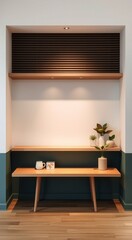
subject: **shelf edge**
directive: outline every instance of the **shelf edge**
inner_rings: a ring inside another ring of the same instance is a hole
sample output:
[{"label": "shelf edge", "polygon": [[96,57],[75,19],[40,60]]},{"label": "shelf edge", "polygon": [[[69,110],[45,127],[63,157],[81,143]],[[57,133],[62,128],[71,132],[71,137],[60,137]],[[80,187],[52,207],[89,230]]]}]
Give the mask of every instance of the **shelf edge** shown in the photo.
[{"label": "shelf edge", "polygon": [[[78,146],[69,147],[67,146],[68,147],[60,146],[16,146],[12,147],[11,151],[100,151],[98,150],[93,147],[89,147],[85,146],[86,147]],[[110,148],[105,151],[119,151],[121,150],[120,147],[112,147],[114,148]]]},{"label": "shelf edge", "polygon": [[8,75],[11,79],[16,80],[50,80],[64,80],[62,79],[69,80],[89,80],[96,79],[94,80],[102,79],[106,80],[109,79],[113,80],[117,79],[121,79],[123,76],[123,74],[121,73],[81,73],[83,74],[79,73],[9,73]]}]

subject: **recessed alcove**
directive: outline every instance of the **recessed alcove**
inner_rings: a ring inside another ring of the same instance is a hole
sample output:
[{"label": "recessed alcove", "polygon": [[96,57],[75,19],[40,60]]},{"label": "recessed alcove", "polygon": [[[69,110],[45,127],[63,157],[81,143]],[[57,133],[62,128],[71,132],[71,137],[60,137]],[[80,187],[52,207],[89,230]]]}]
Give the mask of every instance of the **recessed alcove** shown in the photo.
[{"label": "recessed alcove", "polygon": [[[83,167],[97,166],[97,158],[100,153],[91,149],[87,150],[89,146],[89,135],[95,133],[93,129],[97,122],[102,123],[108,123],[109,128],[113,129],[113,133],[116,137],[115,141],[118,148],[106,153],[109,158],[109,166],[116,167],[120,170],[120,162],[121,158],[120,147],[120,97],[122,73],[118,73],[112,76],[109,74],[90,75],[83,78],[74,75],[74,78],[59,76],[52,79],[52,76],[41,76],[41,81],[39,73],[36,77],[33,73],[25,75],[12,73],[10,67],[9,74],[12,91],[12,147],[16,146],[11,153],[12,159],[12,171],[16,167],[33,167],[36,160],[55,160],[58,167],[72,166],[73,167]],[[119,181],[117,180],[113,191],[114,181],[107,181],[111,184],[108,192],[106,186],[100,179],[97,183],[98,198],[111,198],[114,196],[118,197],[119,193]],[[59,194],[58,184],[58,180],[46,180],[46,184],[50,186],[46,196],[49,198],[69,198],[68,185],[62,179],[66,192],[61,189]],[[122,32],[123,26],[115,27],[109,26],[108,28],[104,27],[81,27],[70,28],[70,32]],[[37,27],[15,27],[8,27],[10,32],[51,32],[64,31],[59,27]],[[78,194],[76,188],[71,198],[86,198],[87,180],[78,181],[79,186]],[[28,193],[24,188],[24,180],[20,181],[20,196],[23,198],[32,198],[33,192]],[[13,179],[13,191],[17,193],[18,189],[15,181]],[[18,152],[17,146],[26,146],[27,150],[20,149]],[[75,185],[71,178],[68,183],[72,187]],[[50,148],[45,151],[42,146],[47,146]],[[57,150],[49,151],[56,146]],[[34,182],[30,181],[29,184],[29,188]],[[43,198],[44,193],[42,189],[41,197]],[[40,151],[36,150],[40,145]],[[81,150],[76,151],[76,147]],[[84,186],[82,189],[82,183]],[[11,79],[16,79],[15,81]],[[68,151],[68,146],[70,147]]]},{"label": "recessed alcove", "polygon": [[[46,152],[49,154],[44,156],[39,150],[37,156],[35,151],[26,151],[20,152],[15,156],[16,152],[10,151],[14,145],[16,146],[20,145],[24,146],[26,141],[27,147],[32,146],[34,147],[42,145],[55,146],[55,140],[57,145],[62,147],[89,146],[89,135],[92,131],[97,121],[101,123],[107,122],[116,135],[116,141],[117,145],[121,146],[121,152],[111,152],[109,156],[109,164],[114,164],[121,160],[119,167],[122,175],[119,194],[122,199],[123,205],[127,208],[132,209],[132,196],[131,185],[132,177],[131,170],[132,156],[131,145],[132,127],[131,129],[132,115],[131,101],[132,77],[131,56],[132,50],[131,37],[132,35],[131,20],[131,1],[125,1],[121,4],[117,1],[112,1],[107,5],[107,1],[103,0],[95,5],[94,1],[85,1],[83,2],[78,0],[76,3],[73,1],[59,1],[58,5],[54,0],[51,7],[50,1],[33,1],[33,4],[29,1],[20,2],[16,1],[4,1],[0,8],[1,12],[0,43],[0,87],[1,91],[0,98],[0,179],[1,186],[0,203],[0,209],[6,209],[12,193],[11,183],[12,181],[11,176],[10,163],[14,163],[11,167],[19,166],[34,165],[36,159],[46,159],[52,152]],[[99,33],[120,33],[120,72],[124,75],[118,80],[93,79],[85,80],[79,79],[69,80],[56,79],[51,80],[47,79],[30,79],[12,80],[8,74],[12,73],[11,58],[11,33],[54,33],[65,33],[72,33]],[[62,151],[59,158],[56,154],[59,166],[62,162],[75,164],[78,156],[80,165],[86,161],[87,165],[94,164],[96,167],[96,160],[99,152],[83,152],[86,158],[79,152],[70,152],[71,156]],[[103,192],[105,182],[103,180],[103,185],[98,185]],[[54,125],[51,125],[51,121],[47,121],[53,117]],[[64,124],[62,130],[60,122]],[[112,154],[121,154],[118,157]],[[68,26],[68,31],[63,29]],[[71,118],[66,118],[70,113]],[[39,123],[39,131],[36,130]],[[27,192],[31,189],[29,185]],[[35,115],[35,121],[32,120]],[[64,156],[66,161],[62,160]],[[44,95],[44,99],[40,98]],[[56,135],[58,139],[54,139]],[[99,99],[96,102],[95,98]],[[29,8],[31,10],[29,15]]]},{"label": "recessed alcove", "polygon": [[[116,144],[120,146],[120,81],[116,80],[118,78],[122,78],[122,73],[113,73],[113,77],[111,73],[93,74],[81,78],[75,75],[73,80],[72,75],[68,82],[62,78],[63,76],[50,76],[44,76],[40,74],[36,75],[32,73],[30,74],[19,74],[17,79],[17,73],[10,73],[9,76],[15,80],[22,79],[16,82],[12,81],[12,141],[12,145],[42,145],[54,146],[52,145],[73,146],[80,145],[84,146],[89,144],[88,136],[93,132],[93,128],[97,122],[108,123],[109,127],[113,129],[113,133],[116,133]],[[67,34],[62,26],[57,26],[32,27],[25,26],[8,26],[8,30],[12,33],[63,33]],[[123,26],[71,26],[67,33],[119,33],[123,30]],[[45,80],[44,82],[39,81],[40,78]],[[89,79],[89,82],[88,82],[83,79]]]}]

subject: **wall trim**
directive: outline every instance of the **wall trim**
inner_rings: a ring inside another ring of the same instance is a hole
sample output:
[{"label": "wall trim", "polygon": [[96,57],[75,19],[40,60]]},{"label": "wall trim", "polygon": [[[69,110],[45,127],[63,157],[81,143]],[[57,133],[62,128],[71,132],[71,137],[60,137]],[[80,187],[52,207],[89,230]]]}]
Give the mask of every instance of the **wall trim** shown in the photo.
[{"label": "wall trim", "polygon": [[127,203],[121,198],[123,197],[120,197],[120,201],[123,206],[125,210],[132,210],[132,203]]},{"label": "wall trim", "polygon": [[11,194],[7,201],[5,202],[7,203],[0,203],[0,210],[7,210],[8,207],[14,197],[13,194]]}]

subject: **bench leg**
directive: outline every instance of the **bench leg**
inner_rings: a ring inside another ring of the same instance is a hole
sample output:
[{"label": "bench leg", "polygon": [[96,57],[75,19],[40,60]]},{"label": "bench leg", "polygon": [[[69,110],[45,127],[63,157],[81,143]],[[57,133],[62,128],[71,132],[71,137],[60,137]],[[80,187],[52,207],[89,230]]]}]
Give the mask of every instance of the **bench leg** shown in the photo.
[{"label": "bench leg", "polygon": [[37,177],[36,180],[36,185],[35,196],[34,207],[34,211],[35,213],[37,209],[37,205],[39,200],[40,193],[41,181],[41,177]]},{"label": "bench leg", "polygon": [[90,184],[92,199],[94,207],[94,211],[97,212],[97,208],[96,197],[95,184],[95,182],[94,177],[90,177]]}]

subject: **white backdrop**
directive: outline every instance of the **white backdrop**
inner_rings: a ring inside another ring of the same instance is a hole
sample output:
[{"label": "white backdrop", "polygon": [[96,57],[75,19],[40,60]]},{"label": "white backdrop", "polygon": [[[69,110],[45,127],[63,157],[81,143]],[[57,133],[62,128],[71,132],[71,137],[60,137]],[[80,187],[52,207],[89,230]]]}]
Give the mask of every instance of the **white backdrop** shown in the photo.
[{"label": "white backdrop", "polygon": [[12,90],[12,115],[13,119],[12,134],[12,144],[15,145],[63,145],[61,146],[89,145],[89,134],[97,134],[93,129],[96,125],[97,122],[103,123],[107,122],[109,124],[109,128],[113,129],[116,136],[116,142],[119,146],[119,129],[120,125],[119,116],[120,116],[119,109],[119,101],[120,83],[118,80],[110,81],[99,80],[79,81],[81,80],[68,81],[64,80],[60,81],[44,81],[40,80],[32,81],[24,81],[13,81]]}]

